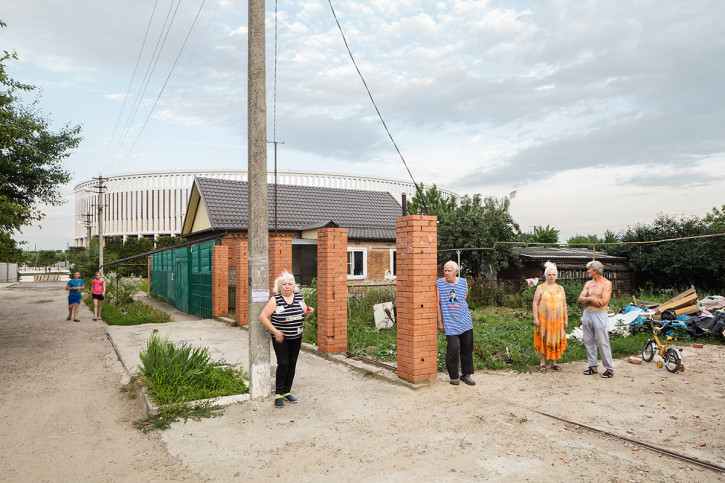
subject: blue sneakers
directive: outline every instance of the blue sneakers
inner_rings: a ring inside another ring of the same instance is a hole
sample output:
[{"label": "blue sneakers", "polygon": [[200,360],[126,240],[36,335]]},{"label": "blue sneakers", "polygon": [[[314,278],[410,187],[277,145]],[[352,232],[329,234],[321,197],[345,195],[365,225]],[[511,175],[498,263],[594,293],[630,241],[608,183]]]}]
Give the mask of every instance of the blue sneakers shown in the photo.
[{"label": "blue sneakers", "polygon": [[275,408],[283,408],[284,406],[284,397],[281,395],[277,395],[275,396],[275,400],[274,402]]},{"label": "blue sneakers", "polygon": [[296,398],[289,393],[287,393],[283,395],[283,397],[284,399],[291,403],[297,403],[298,401]]}]

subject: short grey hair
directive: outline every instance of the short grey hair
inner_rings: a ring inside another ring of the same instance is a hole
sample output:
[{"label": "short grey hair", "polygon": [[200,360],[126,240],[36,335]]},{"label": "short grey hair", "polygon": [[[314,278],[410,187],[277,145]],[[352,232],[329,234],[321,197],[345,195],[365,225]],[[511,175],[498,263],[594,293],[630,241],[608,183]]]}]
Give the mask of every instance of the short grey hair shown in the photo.
[{"label": "short grey hair", "polygon": [[296,283],[294,275],[290,273],[285,269],[280,275],[274,282],[273,291],[275,294],[280,293],[282,282],[286,280],[290,280],[294,286],[294,292],[299,292],[299,288]]},{"label": "short grey hair", "polygon": [[586,266],[587,269],[592,269],[596,272],[601,275],[603,275],[604,269],[604,267],[602,263],[598,261],[594,260],[589,262],[588,262]]},{"label": "short grey hair", "polygon": [[544,264],[545,269],[544,270],[544,277],[550,271],[551,271],[555,272],[558,276],[558,270],[556,264],[552,262],[548,261]]},{"label": "short grey hair", "polygon": [[458,274],[459,268],[456,262],[451,260],[451,261],[446,262],[444,265],[444,270],[445,268],[445,267],[450,265]]}]

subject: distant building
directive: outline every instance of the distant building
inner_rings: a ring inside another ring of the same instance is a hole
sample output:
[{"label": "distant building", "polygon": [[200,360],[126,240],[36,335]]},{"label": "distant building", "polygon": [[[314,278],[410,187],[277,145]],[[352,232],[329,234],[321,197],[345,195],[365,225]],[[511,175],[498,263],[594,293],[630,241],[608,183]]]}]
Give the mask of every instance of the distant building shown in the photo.
[{"label": "distant building", "polygon": [[[549,260],[557,265],[559,280],[578,280],[584,282],[590,278],[586,269],[586,264],[594,258],[592,250],[584,248],[569,248],[527,247],[525,248],[514,248],[521,258],[523,265],[522,269],[513,267],[498,271],[496,277],[498,281],[509,282],[521,282],[525,279],[538,278],[543,282],[544,274],[544,264]],[[598,251],[594,257],[604,265],[604,276],[612,282],[614,291],[630,293],[635,289],[634,269],[629,263],[627,258],[609,255]]]},{"label": "distant building", "polygon": [[[132,173],[106,177],[104,183],[106,188],[103,197],[103,236],[141,237],[176,236],[180,235],[194,178],[197,176],[228,180],[247,181],[247,170],[180,170],[168,171]],[[316,172],[292,171],[278,171],[277,184],[386,192],[399,202],[403,193],[411,195],[416,191],[412,181],[373,176],[362,176]],[[86,243],[89,226],[93,235],[98,233],[97,207],[98,197],[94,192],[98,182],[89,179],[75,186],[75,245],[83,247]],[[274,184],[274,172],[269,172],[266,179],[269,184]],[[451,191],[439,188],[446,195],[456,195]]]},{"label": "distant building", "polygon": [[[392,280],[395,276],[396,218],[402,215],[402,206],[389,192],[303,186],[281,185],[277,187],[277,208],[276,225],[277,235],[291,238],[292,250],[292,267],[288,267],[300,283],[307,284],[317,275],[317,229],[332,224],[348,230],[347,262],[347,275],[351,284],[373,281]],[[189,241],[208,239],[212,235],[219,235],[222,245],[232,246],[240,240],[246,240],[248,235],[248,188],[246,182],[220,179],[197,177],[192,187],[188,203],[189,207],[180,234]],[[274,234],[275,220],[274,186],[268,186],[268,215],[270,235]],[[236,266],[236,252],[229,250],[230,266]]]}]

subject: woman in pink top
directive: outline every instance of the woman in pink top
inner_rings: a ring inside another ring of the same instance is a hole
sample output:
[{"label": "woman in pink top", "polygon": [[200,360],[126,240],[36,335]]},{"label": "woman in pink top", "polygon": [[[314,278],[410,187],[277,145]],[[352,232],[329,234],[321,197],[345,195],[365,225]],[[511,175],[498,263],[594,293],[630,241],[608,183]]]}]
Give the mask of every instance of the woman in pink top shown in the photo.
[{"label": "woman in pink top", "polygon": [[92,280],[92,297],[94,305],[94,319],[92,320],[97,320],[101,319],[102,307],[102,302],[104,298],[106,291],[106,285],[105,281],[101,277],[101,272],[96,272],[94,280]]}]

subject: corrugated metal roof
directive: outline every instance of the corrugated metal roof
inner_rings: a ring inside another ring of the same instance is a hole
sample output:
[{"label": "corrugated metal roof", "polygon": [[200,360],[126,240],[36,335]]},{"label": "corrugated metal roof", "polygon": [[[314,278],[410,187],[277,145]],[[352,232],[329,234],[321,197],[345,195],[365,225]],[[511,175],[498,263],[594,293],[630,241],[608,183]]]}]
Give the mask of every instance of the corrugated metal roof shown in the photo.
[{"label": "corrugated metal roof", "polygon": [[[370,191],[288,185],[277,185],[277,228],[281,230],[298,231],[310,226],[323,224],[332,220],[341,227],[348,229],[348,237],[355,239],[386,240],[395,241],[395,219],[402,214],[401,206],[390,193]],[[246,231],[248,227],[248,189],[247,182],[210,178],[196,177],[195,181],[208,214],[212,227],[216,231]],[[268,216],[270,228],[274,223],[274,185],[268,185]]]},{"label": "corrugated metal roof", "polygon": [[[592,250],[585,248],[565,248],[543,247],[527,247],[523,248],[517,247],[513,249],[524,258],[535,260],[540,260],[544,261],[552,259],[592,260]],[[627,257],[619,257],[610,255],[597,251],[596,256],[596,260],[623,261],[627,261]]]}]

